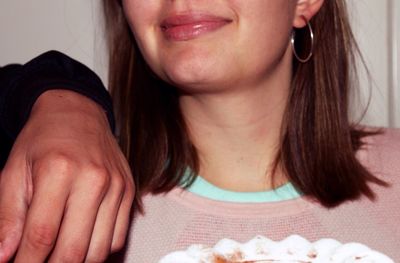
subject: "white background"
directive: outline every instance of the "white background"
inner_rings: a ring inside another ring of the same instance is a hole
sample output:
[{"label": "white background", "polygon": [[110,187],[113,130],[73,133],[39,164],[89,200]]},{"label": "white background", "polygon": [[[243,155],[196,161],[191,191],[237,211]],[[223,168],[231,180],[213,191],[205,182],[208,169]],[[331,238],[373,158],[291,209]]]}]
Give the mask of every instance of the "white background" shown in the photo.
[{"label": "white background", "polygon": [[[106,59],[99,12],[99,5],[101,0],[0,0],[0,65],[11,63],[23,63],[45,51],[53,49],[59,50],[82,62],[97,72],[106,83]],[[360,98],[364,100],[365,106],[370,90],[373,95],[367,113],[363,120],[364,123],[380,126],[400,127],[400,88],[399,84],[400,70],[400,4],[398,0],[347,0],[350,8],[350,14],[356,36],[372,76],[372,83],[363,74],[361,84],[362,92]],[[358,112],[361,108],[357,102]]]}]

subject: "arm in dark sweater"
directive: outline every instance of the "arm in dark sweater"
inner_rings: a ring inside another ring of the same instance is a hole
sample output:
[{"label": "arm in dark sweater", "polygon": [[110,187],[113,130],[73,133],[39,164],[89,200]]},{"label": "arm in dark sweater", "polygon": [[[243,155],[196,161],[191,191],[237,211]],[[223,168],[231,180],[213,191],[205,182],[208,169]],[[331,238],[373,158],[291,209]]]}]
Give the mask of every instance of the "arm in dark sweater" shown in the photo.
[{"label": "arm in dark sweater", "polygon": [[32,107],[38,97],[47,90],[56,89],[64,89],[77,92],[90,98],[102,106],[106,112],[112,130],[114,130],[115,122],[112,109],[111,99],[107,91],[98,76],[92,71],[84,65],[57,51],[49,51],[35,58],[24,65],[8,65],[0,69],[0,167],[3,167],[13,143],[19,133],[26,122],[29,116]]}]

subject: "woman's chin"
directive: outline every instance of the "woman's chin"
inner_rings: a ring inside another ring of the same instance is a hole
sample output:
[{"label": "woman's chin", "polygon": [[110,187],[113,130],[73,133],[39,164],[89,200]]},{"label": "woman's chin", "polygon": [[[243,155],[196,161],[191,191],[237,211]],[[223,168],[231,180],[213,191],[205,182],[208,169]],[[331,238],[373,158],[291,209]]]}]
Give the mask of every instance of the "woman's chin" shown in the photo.
[{"label": "woman's chin", "polygon": [[196,67],[192,65],[180,66],[177,65],[166,71],[166,80],[173,85],[179,88],[187,90],[200,91],[203,89],[207,89],[207,87],[213,87],[221,85],[224,81],[223,82],[219,76],[218,78],[218,70],[213,69],[202,66],[200,67]]}]

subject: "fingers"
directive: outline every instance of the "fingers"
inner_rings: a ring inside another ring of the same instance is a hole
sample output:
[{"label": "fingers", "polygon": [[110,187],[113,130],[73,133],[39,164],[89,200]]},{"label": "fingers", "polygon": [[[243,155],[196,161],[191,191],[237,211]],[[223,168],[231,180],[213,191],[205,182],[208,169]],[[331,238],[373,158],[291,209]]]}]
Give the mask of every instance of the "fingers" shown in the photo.
[{"label": "fingers", "polygon": [[114,172],[111,181],[111,186],[99,210],[95,227],[90,244],[89,250],[87,255],[86,262],[90,263],[95,262],[102,262],[106,260],[110,253],[120,250],[124,245],[130,221],[130,214],[135,190],[132,176],[128,165],[124,158],[122,161],[119,172]]},{"label": "fingers", "polygon": [[14,203],[6,201],[10,199],[0,188],[0,192],[2,192],[2,196],[0,198],[0,258],[0,262],[8,262],[17,249],[18,245],[20,241],[23,229],[24,219],[25,215],[24,212],[18,211],[13,207],[9,205]]},{"label": "fingers", "polygon": [[[130,211],[134,196],[134,188],[132,178],[124,173],[115,173],[112,177],[104,168],[77,170],[75,166],[71,168],[71,162],[62,158],[55,158],[59,160],[45,160],[37,163],[29,176],[15,176],[15,169],[11,178],[20,180],[5,184],[7,176],[0,177],[0,262],[8,262],[19,246],[15,262],[43,262],[50,256],[50,262],[81,262],[86,258],[87,262],[103,262],[111,251],[120,250],[124,244],[130,220]],[[26,182],[28,178],[33,178],[28,187]],[[33,193],[32,200],[28,194]],[[22,178],[25,183],[20,182]],[[26,163],[24,169],[27,169]]]},{"label": "fingers", "polygon": [[55,248],[49,260],[50,263],[55,262],[81,262],[85,259],[89,246],[99,207],[109,186],[109,176],[103,171],[92,171],[80,175],[85,178],[82,179],[74,185],[67,203],[62,224]]},{"label": "fingers", "polygon": [[[26,180],[20,180],[26,172],[23,164],[17,164],[13,165],[9,163],[2,172],[0,176],[0,262],[8,262],[14,254],[19,244],[22,234],[27,208],[26,201],[27,203]],[[15,176],[15,172],[19,174],[19,177]]]},{"label": "fingers", "polygon": [[111,253],[117,252],[123,248],[125,243],[128,232],[131,219],[131,211],[133,202],[135,195],[135,186],[132,173],[131,174],[130,166],[122,154],[121,157],[121,163],[120,170],[123,171],[124,176],[125,180],[125,184],[124,195],[119,209],[115,227],[114,230],[112,243],[111,248]]},{"label": "fingers", "polygon": [[21,243],[16,256],[15,262],[29,262],[33,263],[38,262],[44,262],[46,258],[54,246],[63,215],[66,201],[69,194],[69,187],[68,176],[64,173],[55,174],[54,167],[50,170],[43,171],[42,167],[35,171],[38,175],[34,180],[35,189],[26,219]]},{"label": "fingers", "polygon": [[113,236],[114,228],[116,221],[117,215],[121,202],[123,196],[125,191],[125,181],[118,175],[113,177],[109,191],[103,201],[99,209],[90,244],[88,252],[86,259],[86,262],[104,262],[107,258],[110,253]]},{"label": "fingers", "polygon": [[128,180],[128,181],[124,196],[122,201],[120,207],[117,218],[112,241],[111,250],[112,253],[116,252],[122,249],[125,243],[126,238],[128,233],[129,226],[131,219],[131,214],[132,204],[134,199],[135,193],[134,187],[132,179]]}]

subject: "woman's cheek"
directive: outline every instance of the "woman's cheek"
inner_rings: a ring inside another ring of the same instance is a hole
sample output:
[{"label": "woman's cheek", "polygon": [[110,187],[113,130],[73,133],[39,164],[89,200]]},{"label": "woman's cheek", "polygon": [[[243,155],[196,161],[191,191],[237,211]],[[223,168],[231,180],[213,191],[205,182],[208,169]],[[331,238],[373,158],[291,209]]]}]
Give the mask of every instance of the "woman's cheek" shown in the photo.
[{"label": "woman's cheek", "polygon": [[135,38],[135,41],[141,53],[147,62],[153,67],[157,57],[158,50],[159,50],[158,46],[159,30],[159,13],[161,9],[160,1],[150,0],[143,1],[141,0],[124,0],[124,4],[123,6],[125,15],[133,34]]}]

